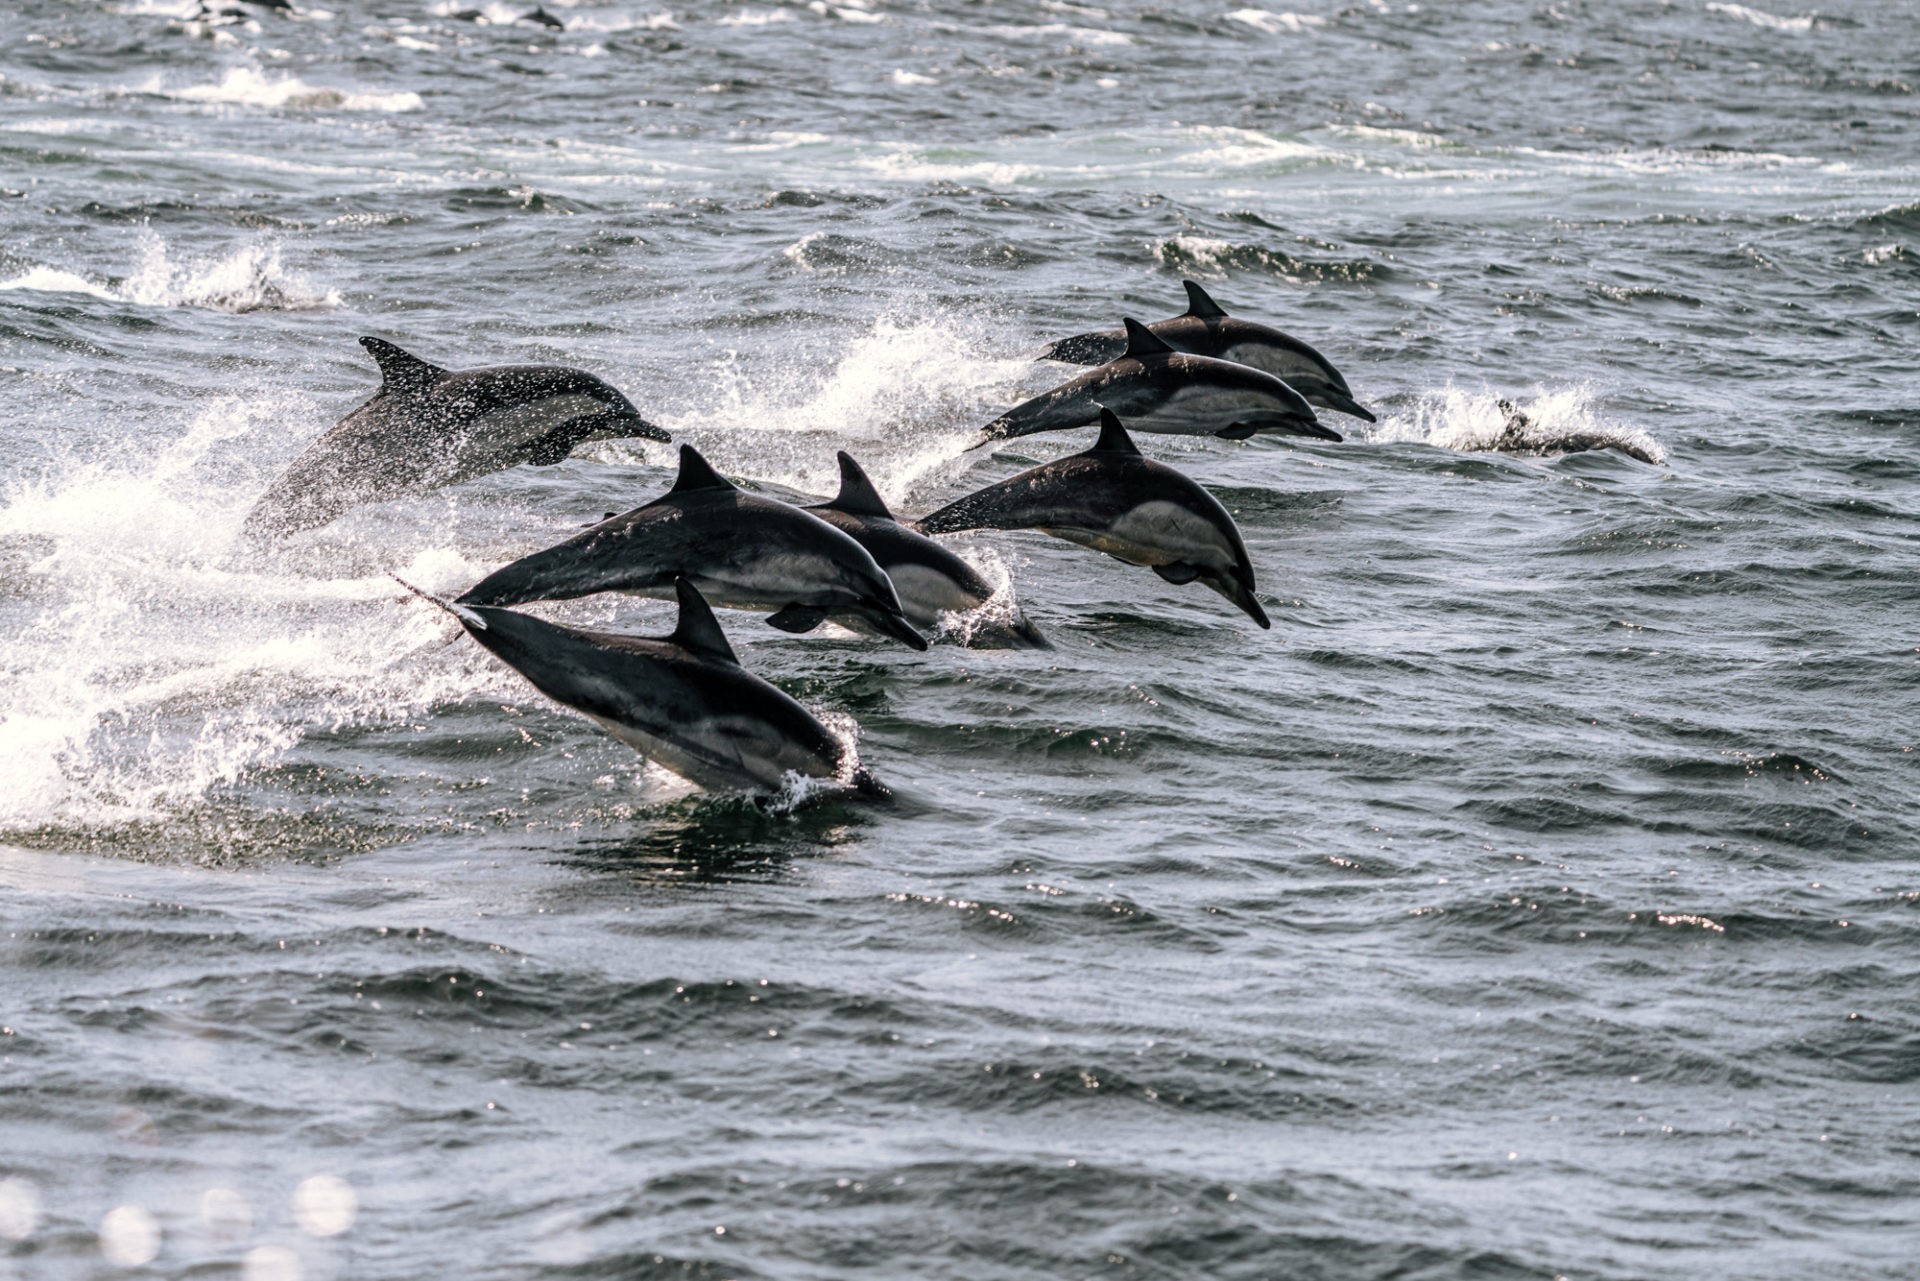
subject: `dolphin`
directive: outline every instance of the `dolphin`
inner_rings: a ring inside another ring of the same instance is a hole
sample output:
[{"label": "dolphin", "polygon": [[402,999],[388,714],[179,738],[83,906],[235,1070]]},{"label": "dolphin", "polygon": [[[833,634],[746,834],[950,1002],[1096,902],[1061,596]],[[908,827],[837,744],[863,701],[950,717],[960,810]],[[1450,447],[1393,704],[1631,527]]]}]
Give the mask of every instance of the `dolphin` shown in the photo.
[{"label": "dolphin", "polygon": [[[835,499],[804,508],[853,537],[886,572],[900,598],[905,616],[918,628],[931,630],[939,625],[943,614],[967,613],[978,609],[994,595],[994,587],[962,558],[929,537],[896,520],[858,463],[845,451],[837,453],[842,483]],[[987,623],[968,632],[964,643],[972,647],[1051,648],[1039,630],[1014,605],[1011,619],[1001,624]]]},{"label": "dolphin", "polygon": [[[1183,279],[1190,305],[1186,314],[1147,326],[1151,332],[1177,351],[1226,360],[1259,369],[1282,379],[1312,404],[1376,422],[1375,415],[1355,400],[1345,379],[1324,356],[1307,343],[1264,324],[1229,316],[1197,282]],[[1054,342],[1041,357],[1082,365],[1099,365],[1121,356],[1127,348],[1127,333],[1117,330],[1081,334]]]},{"label": "dolphin", "polygon": [[731,608],[776,610],[766,621],[787,632],[807,632],[832,615],[852,615],[873,629],[924,652],[929,644],[904,616],[894,588],[871,554],[850,536],[808,511],[773,499],[748,494],[719,475],[692,446],[681,445],[679,474],[667,494],[635,510],[603,520],[562,543],[522,558],[487,576],[458,599],[461,605],[507,606],[531,601],[568,599],[608,591],[664,597],[673,595],[675,578],[684,576],[716,604]]},{"label": "dolphin", "polygon": [[565,30],[565,24],[562,20],[551,14],[541,5],[536,8],[519,16],[516,21],[537,24],[553,30]]},{"label": "dolphin", "polygon": [[1243,540],[1231,516],[1205,489],[1178,471],[1143,457],[1114,412],[1102,407],[1100,436],[1093,449],[1038,466],[951,503],[916,523],[923,534],[940,534],[972,529],[1034,529],[1098,550],[1129,564],[1147,566],[1169,583],[1202,582],[1239,607],[1263,629],[1271,625],[1254,592],[1254,574]]},{"label": "dolphin", "polygon": [[454,372],[432,365],[377,337],[359,339],[378,365],[383,379],[380,390],[316,441],[275,480],[247,516],[243,531],[250,537],[278,537],[328,523],[354,506],[417,494],[519,464],[553,465],[584,440],[636,436],[666,442],[667,433],[643,419],[623,394],[589,372],[553,365],[501,366]]},{"label": "dolphin", "polygon": [[1611,449],[1642,462],[1658,465],[1662,461],[1630,437],[1619,437],[1596,431],[1563,431],[1549,437],[1535,427],[1532,418],[1506,399],[1497,401],[1498,410],[1506,416],[1499,436],[1490,447],[1496,451],[1522,455],[1541,456]]},{"label": "dolphin", "polygon": [[841,781],[863,791],[885,793],[865,770],[850,771],[849,749],[797,700],[743,668],[699,591],[683,577],[674,583],[680,611],[675,631],[663,638],[579,630],[506,609],[449,603],[407,587],[457,618],[470,636],[556,702],[585,714],[619,741],[709,791],[780,791],[793,776]]},{"label": "dolphin", "polygon": [[1137,430],[1174,434],[1213,435],[1238,441],[1263,431],[1340,441],[1340,434],[1320,424],[1303,395],[1272,374],[1228,361],[1177,352],[1140,323],[1126,318],[1127,347],[1121,357],[1012,409],[983,428],[985,441],[1081,426],[1097,421],[1104,405],[1128,416]]}]

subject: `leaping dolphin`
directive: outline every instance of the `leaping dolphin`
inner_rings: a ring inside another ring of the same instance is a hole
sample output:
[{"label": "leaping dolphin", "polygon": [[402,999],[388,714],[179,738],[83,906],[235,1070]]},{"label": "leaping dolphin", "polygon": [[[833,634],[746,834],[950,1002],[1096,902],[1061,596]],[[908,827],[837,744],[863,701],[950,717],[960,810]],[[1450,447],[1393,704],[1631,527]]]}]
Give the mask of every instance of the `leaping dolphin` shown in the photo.
[{"label": "leaping dolphin", "polygon": [[1127,417],[1137,430],[1161,433],[1211,435],[1239,441],[1263,431],[1340,441],[1340,434],[1321,425],[1302,395],[1273,374],[1225,360],[1177,352],[1137,321],[1126,318],[1127,347],[1120,357],[1009,411],[983,428],[986,441],[1087,425],[1099,419],[1103,405]]},{"label": "leaping dolphin", "polygon": [[744,669],[701,595],[684,577],[674,583],[680,611],[675,631],[663,638],[578,630],[505,609],[447,603],[408,587],[457,618],[469,635],[555,701],[588,716],[614,737],[705,790],[779,792],[794,777],[836,779],[864,791],[885,793],[865,770],[848,771],[847,748],[806,708],[770,683]]},{"label": "leaping dolphin", "polygon": [[586,440],[636,436],[666,442],[669,434],[645,420],[622,394],[590,372],[554,365],[500,366],[453,372],[431,364],[378,337],[360,338],[382,374],[381,390],[316,441],[274,481],[246,518],[244,532],[251,537],[278,537],[328,523],[354,506],[418,494],[522,463],[545,466],[560,463],[576,445]]},{"label": "leaping dolphin", "polygon": [[[1186,314],[1146,326],[1156,336],[1177,351],[1241,363],[1279,377],[1313,405],[1353,415],[1371,422],[1375,415],[1355,400],[1345,379],[1328,359],[1307,343],[1270,326],[1231,316],[1195,281],[1183,280],[1190,304]],[[1122,330],[1085,333],[1055,342],[1043,353],[1043,358],[1084,365],[1099,365],[1121,356],[1127,349],[1127,333]]]},{"label": "leaping dolphin", "polygon": [[564,542],[511,563],[480,581],[459,599],[461,605],[505,606],[532,601],[569,599],[607,591],[670,598],[676,578],[685,577],[717,606],[774,612],[766,621],[783,630],[805,633],[833,615],[852,615],[876,631],[924,651],[929,645],[905,618],[893,585],[869,552],[844,532],[802,508],[745,492],[719,475],[691,445],[681,445],[679,475],[666,495],[630,512],[603,520]]},{"label": "leaping dolphin", "polygon": [[1034,529],[1106,553],[1126,563],[1148,567],[1171,584],[1199,581],[1229,599],[1264,629],[1271,623],[1254,594],[1254,574],[1246,548],[1232,517],[1210,493],[1180,472],[1142,456],[1113,410],[1100,408],[1101,434],[1093,449],[1038,466],[958,500],[916,522],[923,533],[940,534],[972,529]]},{"label": "leaping dolphin", "polygon": [[[874,558],[891,580],[907,617],[917,628],[930,630],[938,626],[943,614],[963,614],[977,610],[994,595],[994,588],[971,565],[941,544],[896,520],[858,463],[845,451],[837,453],[842,483],[835,499],[804,508],[856,539]],[[1011,619],[1003,623],[985,623],[968,632],[964,643],[973,647],[1051,648],[1039,630],[1014,605]]]}]

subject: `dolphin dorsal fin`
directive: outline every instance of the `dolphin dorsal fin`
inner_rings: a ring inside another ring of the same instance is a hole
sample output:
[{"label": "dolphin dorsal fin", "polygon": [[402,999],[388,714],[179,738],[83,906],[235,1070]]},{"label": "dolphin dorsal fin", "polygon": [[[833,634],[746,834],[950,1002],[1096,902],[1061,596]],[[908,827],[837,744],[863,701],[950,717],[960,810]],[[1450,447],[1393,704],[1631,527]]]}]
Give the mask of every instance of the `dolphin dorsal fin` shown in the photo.
[{"label": "dolphin dorsal fin", "polygon": [[1189,308],[1186,314],[1198,318],[1223,318],[1228,315],[1197,282],[1189,279],[1182,282],[1189,298]]},{"label": "dolphin dorsal fin", "polygon": [[390,342],[376,337],[364,336],[359,341],[375,361],[382,375],[383,391],[403,393],[421,390],[447,374],[446,370],[416,357]]},{"label": "dolphin dorsal fin", "polygon": [[858,463],[845,451],[839,451],[838,458],[841,475],[841,485],[837,496],[827,506],[847,514],[891,519],[891,512]]},{"label": "dolphin dorsal fin", "polygon": [[1124,356],[1131,357],[1173,353],[1174,348],[1152,333],[1146,326],[1131,318],[1123,318],[1128,342]]},{"label": "dolphin dorsal fin", "polygon": [[698,590],[683,576],[676,578],[675,583],[680,612],[675,630],[669,637],[669,641],[702,658],[738,665],[738,659],[708,604]]},{"label": "dolphin dorsal fin", "polygon": [[738,488],[716,472],[700,453],[690,445],[682,444],[680,452],[680,468],[676,479],[669,492],[678,493],[715,489],[727,490]]},{"label": "dolphin dorsal fin", "polygon": [[1100,436],[1090,452],[1103,452],[1139,456],[1140,452],[1116,414],[1102,405],[1100,418],[1101,428]]}]

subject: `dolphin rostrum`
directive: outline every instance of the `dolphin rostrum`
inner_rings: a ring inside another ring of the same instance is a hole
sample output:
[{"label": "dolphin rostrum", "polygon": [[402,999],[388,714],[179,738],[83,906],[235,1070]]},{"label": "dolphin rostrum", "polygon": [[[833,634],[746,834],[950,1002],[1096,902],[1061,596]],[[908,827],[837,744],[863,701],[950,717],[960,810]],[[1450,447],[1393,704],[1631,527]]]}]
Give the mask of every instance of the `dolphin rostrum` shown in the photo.
[{"label": "dolphin rostrum", "polygon": [[[1147,326],[1152,333],[1177,351],[1231,361],[1259,369],[1282,379],[1311,404],[1375,422],[1375,415],[1355,400],[1344,377],[1321,353],[1305,342],[1269,326],[1228,315],[1197,282],[1183,280],[1190,304],[1186,314]],[[1082,334],[1054,342],[1041,357],[1082,365],[1100,365],[1125,353],[1128,339],[1123,329]]]},{"label": "dolphin rostrum", "polygon": [[864,770],[852,770],[848,749],[806,708],[770,683],[743,668],[701,594],[683,577],[674,584],[680,611],[676,629],[666,638],[577,630],[507,609],[447,603],[408,587],[457,618],[470,636],[552,699],[589,717],[614,737],[700,787],[713,791],[780,791],[795,777],[837,780],[866,792],[885,792]]},{"label": "dolphin rostrum", "polygon": [[480,581],[458,600],[463,605],[505,606],[532,601],[569,599],[607,591],[670,598],[676,578],[684,576],[717,606],[774,612],[766,621],[783,630],[805,633],[835,614],[854,615],[870,628],[923,651],[928,643],[905,618],[893,585],[870,553],[851,537],[808,511],[777,500],[746,493],[719,475],[693,447],[681,445],[679,475],[667,494],[637,509],[604,520],[561,543],[511,563]]},{"label": "dolphin rostrum", "polygon": [[1140,323],[1128,317],[1125,353],[1108,363],[1010,410],[983,428],[986,441],[1076,427],[1097,421],[1103,406],[1125,415],[1137,430],[1159,433],[1209,435],[1238,440],[1263,431],[1341,441],[1340,434],[1321,425],[1303,396],[1275,375],[1225,360],[1177,352]]},{"label": "dolphin rostrum", "polygon": [[923,533],[940,534],[972,529],[1035,529],[1153,570],[1169,583],[1202,582],[1235,604],[1264,629],[1271,625],[1254,592],[1254,575],[1245,545],[1231,516],[1209,492],[1177,470],[1142,457],[1115,413],[1102,407],[1100,437],[1092,449],[1035,467],[960,499],[916,522]]},{"label": "dolphin rostrum", "polygon": [[380,367],[381,390],[316,441],[276,479],[246,517],[245,532],[252,537],[274,537],[325,524],[357,505],[417,494],[519,464],[552,465],[564,460],[573,447],[585,440],[636,436],[665,442],[668,433],[646,421],[620,392],[586,371],[551,365],[502,366],[452,372],[426,362],[381,339],[365,336],[359,341]]},{"label": "dolphin rostrum", "polygon": [[[994,595],[995,588],[970,565],[949,549],[895,519],[859,464],[845,451],[837,453],[842,483],[835,499],[805,508],[857,540],[890,577],[908,619],[918,628],[932,630],[945,614],[966,614],[978,610]],[[983,621],[966,632],[964,643],[972,647],[1050,648],[1046,639],[1015,605],[1006,622]]]}]

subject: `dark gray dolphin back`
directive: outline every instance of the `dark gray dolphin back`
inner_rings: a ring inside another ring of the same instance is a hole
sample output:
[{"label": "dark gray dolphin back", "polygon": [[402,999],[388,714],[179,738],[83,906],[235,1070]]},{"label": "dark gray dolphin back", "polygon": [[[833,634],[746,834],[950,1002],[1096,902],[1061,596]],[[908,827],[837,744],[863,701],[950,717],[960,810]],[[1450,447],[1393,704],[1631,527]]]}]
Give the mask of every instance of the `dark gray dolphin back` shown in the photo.
[{"label": "dark gray dolphin back", "polygon": [[846,749],[811,712],[783,692],[741,667],[699,592],[682,578],[675,584],[681,612],[674,633],[662,638],[580,630],[546,622],[510,609],[465,605],[454,610],[469,635],[553,700],[593,718],[616,737],[697,784],[713,790],[779,790],[789,773],[829,779],[841,772]]},{"label": "dark gray dolphin back", "polygon": [[1126,346],[1118,358],[1010,409],[982,428],[983,442],[1081,426],[1097,422],[1103,405],[1133,422],[1135,430],[1176,434],[1213,435],[1228,439],[1244,439],[1261,431],[1339,441],[1343,437],[1320,423],[1307,400],[1280,378],[1249,365],[1175,350],[1160,334],[1130,317],[1123,320]]},{"label": "dark gray dolphin back", "polygon": [[787,631],[805,632],[835,613],[855,612],[882,633],[922,651],[928,643],[906,620],[890,578],[860,542],[811,511],[745,492],[720,475],[691,445],[682,445],[679,471],[667,494],[627,513],[600,522],[562,542],[518,559],[484,578],[460,598],[461,603],[506,606],[538,600],[562,600],[605,592],[661,594],[676,577],[686,576],[724,607],[771,610],[770,623]]},{"label": "dark gray dolphin back", "polygon": [[1254,574],[1244,541],[1230,514],[1205,488],[1174,469],[1143,457],[1116,414],[1102,407],[1100,436],[1093,448],[1030,469],[953,502],[917,522],[923,533],[940,534],[975,529],[1036,529],[1098,550],[1131,564],[1148,566],[1170,583],[1201,582],[1231,600],[1263,628],[1271,626],[1254,593]]},{"label": "dark gray dolphin back", "polygon": [[416,494],[523,463],[550,465],[561,461],[583,440],[624,435],[666,440],[667,433],[643,419],[622,394],[590,372],[554,365],[501,366],[454,372],[421,359],[385,339],[368,336],[359,340],[380,370],[382,384],[376,393],[314,442],[277,477],[246,517],[244,532],[249,538],[273,538],[327,523],[355,506]]},{"label": "dark gray dolphin back", "polygon": [[[1312,404],[1375,422],[1375,416],[1356,401],[1344,377],[1325,356],[1305,341],[1267,325],[1231,316],[1197,281],[1182,280],[1189,306],[1184,314],[1147,327],[1176,351],[1245,364],[1284,380]],[[1129,349],[1126,330],[1088,332],[1055,342],[1042,353],[1042,358],[1094,366],[1117,359]]]},{"label": "dark gray dolphin back", "polygon": [[[807,508],[858,541],[890,577],[907,618],[918,628],[939,627],[943,615],[975,611],[993,597],[996,589],[965,559],[912,527],[896,520],[856,460],[844,450],[838,453],[842,486],[834,499]],[[963,642],[971,647],[1051,648],[1050,644],[1017,606],[1010,606],[1011,616],[1005,620],[973,620]]]}]

